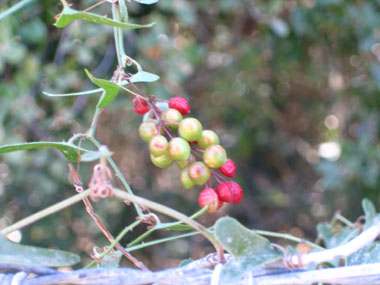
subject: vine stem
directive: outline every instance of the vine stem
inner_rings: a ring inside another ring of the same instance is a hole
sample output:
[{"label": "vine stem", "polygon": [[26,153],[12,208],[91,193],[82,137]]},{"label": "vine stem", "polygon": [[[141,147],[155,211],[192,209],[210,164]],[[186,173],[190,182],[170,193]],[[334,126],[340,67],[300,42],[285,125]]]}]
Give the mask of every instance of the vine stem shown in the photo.
[{"label": "vine stem", "polygon": [[137,204],[141,205],[154,210],[161,213],[176,219],[190,226],[202,234],[206,238],[210,241],[215,248],[218,254],[220,261],[224,261],[223,248],[221,244],[215,238],[206,228],[197,222],[193,220],[187,216],[175,210],[160,204],[143,198],[138,196],[129,194],[124,191],[117,189],[113,189],[113,192],[116,197],[120,199],[130,201]]},{"label": "vine stem", "polygon": [[25,218],[0,231],[1,236],[2,235],[6,235],[14,231],[18,230],[35,222],[45,217],[57,212],[70,206],[81,201],[82,201],[82,199],[87,197],[91,194],[89,189],[82,192],[49,207]]},{"label": "vine stem", "polygon": [[[123,45],[123,39],[122,32],[120,36],[120,28],[116,27],[114,27],[114,33],[115,47],[117,56],[118,64],[121,67],[125,67],[124,63],[123,62],[123,56],[125,53],[123,49],[122,51]],[[118,21],[118,4],[117,2],[112,4],[112,16],[114,20]]]},{"label": "vine stem", "polygon": [[258,234],[260,235],[285,239],[296,242],[300,243],[304,243],[311,246],[311,247],[322,250],[326,249],[312,242],[296,237],[289,234],[279,233],[262,230],[258,230],[254,229],[253,232]]},{"label": "vine stem", "polygon": [[342,215],[339,213],[337,213],[334,218],[336,218],[336,220],[338,220],[344,224],[350,227],[355,227],[355,224],[350,221]]},{"label": "vine stem", "polygon": [[318,264],[329,261],[333,260],[336,258],[343,258],[348,256],[356,252],[365,246],[373,242],[380,234],[380,221],[377,220],[374,225],[373,225],[356,237],[348,242],[340,246],[330,249],[323,250],[309,253],[297,256],[295,255],[290,257],[289,261],[295,265],[303,267],[307,266],[310,264]]},{"label": "vine stem", "polygon": [[[101,259],[113,249],[120,241],[125,235],[126,233],[130,231],[141,223],[142,221],[140,218],[133,223],[123,229],[115,239],[107,248],[104,252],[97,257],[97,259]],[[92,261],[90,264],[85,267],[85,268],[89,268],[94,266],[96,265],[96,261]]]},{"label": "vine stem", "polygon": [[[179,225],[182,223],[180,222],[173,222],[171,223],[167,223],[165,226],[161,223],[162,224],[158,224],[141,235],[127,245],[128,248],[138,243],[143,240],[147,237],[152,233],[157,230],[164,229],[166,229],[173,226]],[[206,207],[202,208],[202,209],[191,216],[190,215],[190,219],[195,219],[202,215],[207,211],[208,207],[207,205]]]},{"label": "vine stem", "polygon": [[196,235],[201,234],[197,231],[195,232],[191,232],[179,235],[169,237],[161,239],[155,240],[149,242],[145,242],[140,244],[134,245],[125,249],[128,252],[130,252],[144,248],[162,243],[179,239]]}]

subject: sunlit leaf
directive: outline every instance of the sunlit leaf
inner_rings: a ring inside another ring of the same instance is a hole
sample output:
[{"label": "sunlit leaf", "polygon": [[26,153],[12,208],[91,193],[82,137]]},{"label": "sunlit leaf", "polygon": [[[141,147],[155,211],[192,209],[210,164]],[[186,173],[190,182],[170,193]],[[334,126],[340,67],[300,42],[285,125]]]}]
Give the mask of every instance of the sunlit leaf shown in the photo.
[{"label": "sunlit leaf", "polygon": [[160,78],[158,75],[144,71],[141,71],[135,74],[131,77],[130,81],[134,83],[141,82],[152,82],[156,81]]},{"label": "sunlit leaf", "polygon": [[135,0],[135,2],[142,4],[150,5],[153,4],[157,3],[159,0]]},{"label": "sunlit leaf", "polygon": [[87,152],[82,155],[81,156],[80,161],[87,162],[98,160],[102,157],[110,156],[114,153],[110,152],[107,148],[102,149],[97,151],[91,151]]},{"label": "sunlit leaf", "polygon": [[100,16],[92,13],[80,11],[75,10],[66,5],[65,5],[63,10],[59,16],[55,24],[58,28],[62,28],[68,25],[75,20],[84,20],[97,23],[115,27],[131,29],[146,28],[151,27],[156,23],[151,23],[146,25],[142,25],[120,22],[113,20],[104,16]]},{"label": "sunlit leaf", "polygon": [[215,233],[216,237],[227,251],[232,254],[235,258],[226,263],[223,267],[221,275],[221,279],[226,282],[232,282],[237,280],[247,272],[258,266],[272,262],[282,257],[282,253],[273,247],[267,239],[255,233],[243,226],[236,220],[230,217],[223,217],[216,222],[215,227]]},{"label": "sunlit leaf", "polygon": [[10,241],[1,235],[0,236],[0,263],[5,263],[22,265],[45,266],[55,267],[70,266],[75,264],[79,262],[80,258],[78,255],[64,251],[59,250],[47,249],[38,247],[21,245],[22,244],[16,244]]},{"label": "sunlit leaf", "polygon": [[365,214],[366,219],[365,221],[365,225],[364,229],[366,229],[373,225],[374,222],[377,214],[376,211],[374,204],[368,199],[366,198],[362,200],[362,207]]},{"label": "sunlit leaf", "polygon": [[346,266],[365,264],[376,263],[380,262],[380,243],[378,242],[374,242],[364,247],[358,251],[348,257],[346,262]]},{"label": "sunlit leaf", "polygon": [[337,233],[333,232],[326,224],[320,223],[317,226],[318,235],[319,234],[320,234],[325,244],[326,248],[333,248],[346,243],[354,237],[359,231],[357,228],[344,227]]},{"label": "sunlit leaf", "polygon": [[0,146],[0,154],[5,153],[23,150],[29,150],[38,149],[51,148],[59,150],[64,156],[67,160],[74,162],[77,162],[78,158],[78,150],[82,151],[87,152],[87,150],[82,148],[80,148],[75,145],[68,143],[62,142],[64,143],[52,142],[27,142],[29,143],[24,143]]}]

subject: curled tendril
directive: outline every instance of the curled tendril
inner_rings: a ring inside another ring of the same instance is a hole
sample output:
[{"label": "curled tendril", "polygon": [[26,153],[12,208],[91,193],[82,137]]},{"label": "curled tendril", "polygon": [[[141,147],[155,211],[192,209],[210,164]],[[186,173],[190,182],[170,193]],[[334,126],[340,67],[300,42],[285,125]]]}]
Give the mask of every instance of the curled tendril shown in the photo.
[{"label": "curled tendril", "polygon": [[157,215],[153,213],[149,213],[145,215],[140,217],[136,217],[144,223],[148,224],[149,226],[148,225],[147,229],[151,229],[152,228],[161,222]]},{"label": "curled tendril", "polygon": [[106,165],[101,163],[94,166],[93,174],[89,184],[90,192],[90,197],[93,201],[97,201],[100,198],[105,198],[111,196],[112,196],[113,193],[111,181],[112,175],[110,170]]},{"label": "curled tendril", "polygon": [[[99,256],[100,256],[107,250],[108,246],[106,246],[102,248],[98,247],[94,247],[93,249],[93,253],[90,255],[92,259],[94,259],[97,264],[107,262],[111,261],[109,260],[119,259],[119,258],[116,254],[115,250],[113,249],[112,248],[108,254],[107,253],[108,258],[106,259],[104,259],[104,257],[99,258]],[[111,256],[113,257],[110,257]]]},{"label": "curled tendril", "polygon": [[[298,251],[296,254],[292,254],[288,253],[286,249],[281,246],[277,244],[272,243],[271,245],[277,249],[283,252],[284,256],[283,259],[283,263],[286,268],[291,269],[295,269],[304,267],[302,260],[301,254]],[[293,260],[294,257],[297,257],[297,263],[294,263]]]}]

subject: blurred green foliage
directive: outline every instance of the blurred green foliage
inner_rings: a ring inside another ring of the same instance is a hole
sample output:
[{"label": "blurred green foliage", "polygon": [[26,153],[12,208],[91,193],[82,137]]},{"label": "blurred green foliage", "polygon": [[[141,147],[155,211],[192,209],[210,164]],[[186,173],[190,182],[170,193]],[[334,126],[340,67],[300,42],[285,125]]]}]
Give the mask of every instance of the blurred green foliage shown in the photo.
[{"label": "blurred green foliage", "polygon": [[[128,54],[138,60],[145,70],[160,75],[161,80],[155,83],[138,85],[141,90],[164,99],[173,96],[184,96],[189,99],[193,112],[207,128],[215,130],[219,135],[230,156],[238,165],[237,180],[245,189],[245,197],[240,207],[226,206],[219,215],[230,214],[249,227],[290,232],[298,236],[314,237],[316,221],[328,220],[338,208],[353,220],[360,214],[359,200],[366,196],[377,204],[380,178],[379,126],[380,92],[380,1],[307,0],[297,1],[234,1],[228,0],[210,1],[162,0],[152,6],[129,4],[130,15],[135,23],[157,22],[154,28],[126,32],[125,46]],[[63,30],[53,27],[54,17],[62,9],[58,1],[41,0],[35,2],[0,22],[0,144],[46,140],[58,141],[67,140],[73,133],[84,132],[89,126],[98,99],[93,96],[53,98],[42,95],[43,90],[57,93],[74,92],[96,88],[85,76],[84,67],[98,78],[110,78],[116,65],[112,28],[76,20]],[[180,186],[177,170],[160,170],[151,165],[146,145],[136,136],[140,118],[132,112],[130,95],[122,94],[102,113],[97,137],[115,153],[115,159],[136,193],[190,214],[197,209],[197,190],[187,191]],[[0,156],[0,227],[4,227],[36,211],[74,194],[65,160],[57,152],[40,150],[7,154]],[[23,230],[23,243],[55,247],[89,255],[93,245],[103,246],[107,243],[80,204],[41,221]],[[191,252],[187,239],[158,247],[146,249],[136,254],[152,267],[163,267],[162,256],[168,261],[164,266],[178,265],[178,260],[189,256],[197,258],[209,250],[202,238],[193,237]],[[96,211],[114,235],[135,218],[134,210],[111,199],[96,203]],[[90,181],[91,165],[81,164],[82,181]],[[73,1],[73,8],[84,9],[96,1]],[[94,10],[102,16],[110,11],[107,3]],[[16,1],[0,1],[1,12]],[[211,224],[217,216],[200,219],[206,224]],[[167,235],[159,232],[155,237]],[[133,232],[136,237],[142,230]]]}]

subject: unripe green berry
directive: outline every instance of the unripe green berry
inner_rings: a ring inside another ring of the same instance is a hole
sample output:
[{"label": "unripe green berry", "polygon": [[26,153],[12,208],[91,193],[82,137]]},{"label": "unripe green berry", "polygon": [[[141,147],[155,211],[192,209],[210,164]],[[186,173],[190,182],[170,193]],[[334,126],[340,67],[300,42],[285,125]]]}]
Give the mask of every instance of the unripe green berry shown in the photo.
[{"label": "unripe green berry", "polygon": [[[162,113],[161,118],[163,120],[176,123],[180,123],[183,119],[183,117],[181,113],[177,110],[175,109],[169,108]],[[178,125],[176,124],[165,123],[167,126],[174,130],[176,130],[178,129]]]},{"label": "unripe green berry", "polygon": [[142,123],[141,124],[138,130],[140,136],[145,142],[149,142],[154,136],[158,135],[158,129],[155,121],[151,120],[148,120]]},{"label": "unripe green berry", "polygon": [[188,168],[186,167],[181,170],[180,177],[180,181],[184,188],[188,189],[192,188],[195,184],[193,180],[189,177]]},{"label": "unripe green berry", "polygon": [[219,143],[219,138],[217,134],[213,131],[209,130],[204,130],[203,132],[202,130],[201,138],[197,141],[199,146],[203,149],[207,149],[209,146],[214,145],[218,145]]},{"label": "unripe green berry", "polygon": [[218,145],[211,145],[204,151],[203,155],[203,159],[206,164],[210,167],[214,168],[218,168],[222,166],[226,161],[227,159],[227,155],[225,150],[222,146]]},{"label": "unripe green berry", "polygon": [[202,126],[198,119],[192,118],[186,118],[181,121],[181,122],[178,129],[180,136],[190,142],[196,141],[201,137],[202,131]]},{"label": "unripe green berry", "polygon": [[169,154],[167,152],[166,154],[156,157],[151,154],[150,156],[152,163],[156,166],[160,168],[166,168],[172,165],[173,161]]},{"label": "unripe green berry", "polygon": [[188,142],[181,138],[177,137],[172,139],[169,143],[169,153],[173,160],[186,160],[189,158],[191,150]]},{"label": "unripe green berry", "polygon": [[189,164],[189,161],[187,160],[179,160],[177,161],[177,165],[178,165],[180,169],[186,168]]},{"label": "unripe green berry", "polygon": [[189,165],[188,170],[189,177],[193,180],[195,184],[202,185],[206,183],[209,180],[210,176],[210,170],[208,166],[205,163],[198,161]]},{"label": "unripe green berry", "polygon": [[167,152],[168,148],[168,142],[166,138],[164,136],[160,135],[156,135],[150,140],[149,145],[149,149],[152,155],[156,157],[159,156],[163,155]]}]

